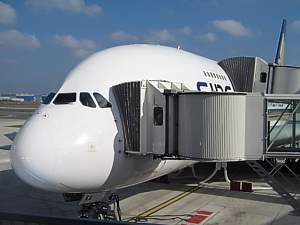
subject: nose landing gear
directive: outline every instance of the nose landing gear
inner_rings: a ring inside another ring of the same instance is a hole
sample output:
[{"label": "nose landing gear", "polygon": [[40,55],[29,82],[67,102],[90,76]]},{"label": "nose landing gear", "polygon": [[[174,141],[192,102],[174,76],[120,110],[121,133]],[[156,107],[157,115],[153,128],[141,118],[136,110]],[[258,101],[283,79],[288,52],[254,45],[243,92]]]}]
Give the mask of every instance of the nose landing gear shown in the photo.
[{"label": "nose landing gear", "polygon": [[89,194],[77,193],[64,193],[63,196],[66,202],[75,201],[79,201],[80,210],[79,211],[79,218],[89,218],[103,220],[108,220],[121,221],[121,212],[118,195],[110,192],[102,192],[100,193],[93,193]]},{"label": "nose landing gear", "polygon": [[121,221],[121,211],[119,203],[119,199],[118,195],[114,194],[112,194],[108,197],[107,201],[100,201],[89,203],[81,204],[81,208],[79,212],[79,217],[82,218],[92,218],[102,220],[114,220]]}]

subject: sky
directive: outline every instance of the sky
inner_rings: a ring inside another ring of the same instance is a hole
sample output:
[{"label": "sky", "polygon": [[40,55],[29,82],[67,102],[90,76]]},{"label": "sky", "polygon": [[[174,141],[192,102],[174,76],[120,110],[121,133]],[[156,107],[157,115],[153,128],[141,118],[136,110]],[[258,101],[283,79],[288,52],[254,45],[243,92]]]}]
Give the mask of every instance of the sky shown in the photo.
[{"label": "sky", "polygon": [[277,43],[282,19],[286,18],[288,23],[286,41],[286,64],[300,65],[300,0],[202,0],[58,0],[0,0],[0,93],[11,93],[22,92],[42,94],[57,90],[70,70],[92,53],[115,46],[127,44],[142,43],[160,44],[175,47],[180,46],[185,50],[216,60],[234,56],[260,56],[268,62],[273,62],[275,56]]}]

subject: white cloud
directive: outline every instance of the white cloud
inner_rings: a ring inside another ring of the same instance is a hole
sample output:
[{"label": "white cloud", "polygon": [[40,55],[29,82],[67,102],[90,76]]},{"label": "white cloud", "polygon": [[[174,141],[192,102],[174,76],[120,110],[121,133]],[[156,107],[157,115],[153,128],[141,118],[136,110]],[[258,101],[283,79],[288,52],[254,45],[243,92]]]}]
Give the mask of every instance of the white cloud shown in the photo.
[{"label": "white cloud", "polygon": [[91,16],[102,13],[102,7],[96,4],[87,5],[85,1],[86,0],[27,0],[27,6],[34,8],[38,10],[58,10],[71,12],[76,13],[81,13],[86,15]]},{"label": "white cloud", "polygon": [[183,27],[178,29],[178,32],[181,34],[188,36],[192,34],[192,30],[189,26],[185,26]]},{"label": "white cloud", "polygon": [[73,52],[74,55],[80,58],[86,57],[87,56],[93,53],[94,51],[86,49],[75,49]]},{"label": "white cloud", "polygon": [[208,33],[200,35],[196,37],[197,40],[202,41],[211,42],[211,43],[216,41],[217,38],[215,34],[211,32],[208,32]]},{"label": "white cloud", "polygon": [[7,24],[11,24],[15,22],[17,17],[16,14],[15,9],[11,7],[11,6],[0,1],[0,23]]},{"label": "white cloud", "polygon": [[71,35],[56,35],[55,38],[56,43],[64,47],[76,49],[81,48],[90,49],[94,49],[96,46],[95,42],[91,40],[86,39],[82,39],[82,40],[77,39]]},{"label": "white cloud", "polygon": [[149,35],[146,37],[146,41],[151,43],[154,42],[154,43],[174,41],[175,40],[175,36],[172,34],[167,29],[163,29],[161,30],[151,31]]},{"label": "white cloud", "polygon": [[40,47],[40,42],[38,38],[34,35],[23,33],[19,31],[15,30],[10,30],[8,31],[0,32],[0,47],[11,48],[36,48]]},{"label": "white cloud", "polygon": [[239,21],[233,20],[217,20],[213,21],[213,26],[218,29],[227,33],[233,36],[240,36],[238,37],[245,36],[250,36],[252,35],[252,31],[248,28],[242,25]]},{"label": "white cloud", "polygon": [[89,55],[93,53],[97,47],[95,42],[91,40],[87,39],[78,39],[71,35],[55,35],[54,38],[55,43],[60,46],[70,49],[71,49],[73,54],[78,57],[84,57]]},{"label": "white cloud", "polygon": [[138,37],[129,33],[128,33],[124,31],[118,31],[111,33],[111,39],[115,41],[134,41],[138,40]]},{"label": "white cloud", "polygon": [[295,30],[299,30],[300,32],[300,20],[296,20],[291,23],[291,27]]}]

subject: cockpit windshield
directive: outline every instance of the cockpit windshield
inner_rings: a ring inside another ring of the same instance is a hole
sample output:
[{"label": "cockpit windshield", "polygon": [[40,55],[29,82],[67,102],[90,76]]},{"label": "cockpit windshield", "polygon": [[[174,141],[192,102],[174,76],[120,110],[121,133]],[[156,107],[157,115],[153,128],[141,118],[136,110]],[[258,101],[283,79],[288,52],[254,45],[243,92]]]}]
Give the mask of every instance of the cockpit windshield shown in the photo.
[{"label": "cockpit windshield", "polygon": [[87,92],[81,92],[80,95],[80,101],[82,104],[82,105],[93,108],[96,108],[96,105],[90,94]]},{"label": "cockpit windshield", "polygon": [[71,103],[76,102],[76,93],[60,93],[60,95],[59,93],[53,102],[55,104],[67,104]]},{"label": "cockpit windshield", "polygon": [[97,93],[94,92],[93,94],[100,108],[107,108],[111,107],[111,103],[104,98],[101,94]]},{"label": "cockpit windshield", "polygon": [[[97,103],[100,108],[107,108],[111,107],[111,103],[99,93],[95,92],[93,93],[94,99],[91,94],[87,92],[80,92],[79,95],[79,100],[82,105],[88,107],[92,108],[96,108],[97,107],[95,101],[95,99]],[[60,104],[67,104],[71,103],[76,102],[76,93],[59,93],[56,97],[53,102],[53,104],[59,105]],[[49,94],[49,98],[53,98],[54,93],[50,93],[52,94]],[[49,103],[45,103],[52,100],[48,100],[47,102],[46,100],[44,104],[48,104]]]}]

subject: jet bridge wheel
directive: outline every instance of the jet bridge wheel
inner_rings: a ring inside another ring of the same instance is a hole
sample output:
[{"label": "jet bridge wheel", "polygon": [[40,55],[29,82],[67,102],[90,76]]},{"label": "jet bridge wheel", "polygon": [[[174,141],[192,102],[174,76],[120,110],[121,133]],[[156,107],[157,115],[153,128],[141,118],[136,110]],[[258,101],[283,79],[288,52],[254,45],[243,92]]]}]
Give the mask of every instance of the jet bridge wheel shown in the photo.
[{"label": "jet bridge wheel", "polygon": [[91,203],[83,204],[82,203],[81,208],[79,212],[79,217],[82,218],[90,218],[102,220],[121,221],[121,211],[119,203],[119,199],[118,195],[114,194],[111,194],[108,199],[107,201],[100,201]]}]

